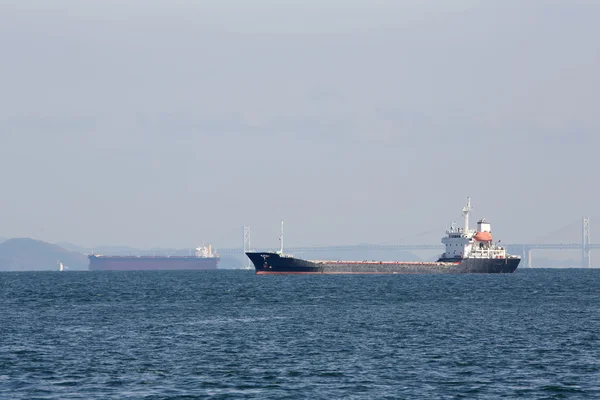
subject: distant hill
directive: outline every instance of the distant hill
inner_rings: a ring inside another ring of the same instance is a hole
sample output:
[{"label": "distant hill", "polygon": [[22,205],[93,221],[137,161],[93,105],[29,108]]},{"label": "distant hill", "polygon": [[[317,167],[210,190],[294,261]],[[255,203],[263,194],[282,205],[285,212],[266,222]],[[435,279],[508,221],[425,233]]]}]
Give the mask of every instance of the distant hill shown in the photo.
[{"label": "distant hill", "polygon": [[56,270],[58,270],[57,262],[60,261],[68,268],[74,270],[86,270],[88,267],[88,258],[83,254],[76,252],[69,251],[57,245],[41,241],[28,238],[13,238],[0,243],[0,271]]}]

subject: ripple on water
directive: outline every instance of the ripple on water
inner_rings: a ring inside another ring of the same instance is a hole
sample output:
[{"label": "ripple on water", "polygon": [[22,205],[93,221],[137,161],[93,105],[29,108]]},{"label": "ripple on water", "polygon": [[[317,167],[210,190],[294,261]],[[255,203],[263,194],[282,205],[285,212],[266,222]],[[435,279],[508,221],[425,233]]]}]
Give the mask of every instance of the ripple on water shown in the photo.
[{"label": "ripple on water", "polygon": [[288,276],[258,277],[245,271],[114,273],[4,273],[0,275],[0,398],[23,399],[120,399],[253,398],[257,399],[352,398],[600,398],[600,314],[598,288],[600,270],[528,270],[505,276]]}]

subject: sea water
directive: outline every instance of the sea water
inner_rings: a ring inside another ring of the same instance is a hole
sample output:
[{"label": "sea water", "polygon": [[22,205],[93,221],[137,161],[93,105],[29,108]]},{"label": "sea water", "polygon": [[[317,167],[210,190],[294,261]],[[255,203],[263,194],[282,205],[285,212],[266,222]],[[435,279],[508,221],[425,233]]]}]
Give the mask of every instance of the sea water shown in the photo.
[{"label": "sea water", "polygon": [[0,273],[0,399],[234,399],[431,398],[600,398],[600,269],[520,269],[512,275],[439,275],[255,276],[252,271],[36,272]]}]

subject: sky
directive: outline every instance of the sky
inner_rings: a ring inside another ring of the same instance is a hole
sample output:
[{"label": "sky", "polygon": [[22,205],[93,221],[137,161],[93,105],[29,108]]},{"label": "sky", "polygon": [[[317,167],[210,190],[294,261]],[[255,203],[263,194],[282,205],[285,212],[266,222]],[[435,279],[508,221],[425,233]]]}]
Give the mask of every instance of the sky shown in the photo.
[{"label": "sky", "polygon": [[[588,215],[594,240],[594,216],[600,221],[598,178],[600,146],[600,52],[599,2],[579,0],[400,1],[270,0],[141,1],[77,0],[4,0],[0,2],[0,186],[0,237],[30,237],[51,242],[70,242],[84,246],[111,245],[188,248],[203,242],[218,247],[242,246],[243,225],[251,225],[253,245],[277,248],[280,218],[285,220],[287,246],[371,243],[439,243],[449,222],[459,219],[466,197],[471,195],[474,221],[483,216],[491,222],[493,236],[505,243],[531,242]],[[559,241],[581,241],[578,228]]]}]

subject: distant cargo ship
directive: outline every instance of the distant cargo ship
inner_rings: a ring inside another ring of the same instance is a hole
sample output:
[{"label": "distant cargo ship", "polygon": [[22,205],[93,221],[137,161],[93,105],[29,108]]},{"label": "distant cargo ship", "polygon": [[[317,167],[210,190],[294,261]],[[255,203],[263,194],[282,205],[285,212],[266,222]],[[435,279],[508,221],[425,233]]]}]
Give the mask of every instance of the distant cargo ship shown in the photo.
[{"label": "distant cargo ship", "polygon": [[185,256],[130,256],[108,255],[93,254],[88,256],[89,260],[89,270],[93,271],[124,270],[217,270],[220,259],[218,255],[214,254],[210,245],[196,248],[195,255]]},{"label": "distant cargo ship", "polygon": [[503,246],[492,244],[491,226],[484,218],[478,222],[476,231],[469,229],[470,198],[467,198],[467,205],[463,208],[464,228],[457,227],[453,224],[446,232],[446,236],[441,238],[446,250],[435,262],[370,261],[334,261],[306,260],[294,257],[283,253],[283,223],[280,237],[281,243],[281,251],[273,252],[247,252],[246,254],[255,266],[256,274],[420,274],[443,273],[511,273],[516,270],[520,262],[520,257],[508,254]]}]

